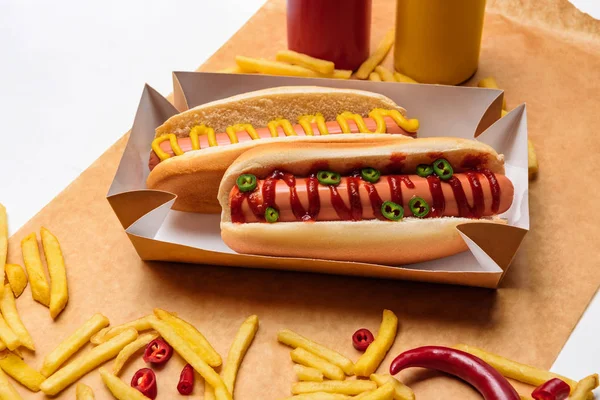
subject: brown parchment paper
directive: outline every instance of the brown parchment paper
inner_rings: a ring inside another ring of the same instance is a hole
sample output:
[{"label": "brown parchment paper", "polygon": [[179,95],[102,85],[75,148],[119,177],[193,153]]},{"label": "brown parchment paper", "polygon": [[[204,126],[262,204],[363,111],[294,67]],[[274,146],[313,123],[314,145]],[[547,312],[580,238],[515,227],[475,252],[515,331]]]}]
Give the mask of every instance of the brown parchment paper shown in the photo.
[{"label": "brown parchment paper", "polygon": [[[39,369],[44,355],[95,312],[105,313],[115,325],[148,313],[156,306],[174,310],[198,326],[224,357],[239,325],[248,315],[258,314],[261,326],[238,375],[236,399],[273,399],[285,397],[294,378],[288,349],[275,341],[276,332],[283,328],[294,329],[355,359],[359,354],[351,347],[350,336],[359,327],[377,331],[383,307],[394,310],[400,318],[399,338],[381,367],[382,372],[398,352],[418,345],[468,342],[548,369],[600,283],[598,240],[600,233],[600,217],[595,189],[599,181],[596,168],[600,137],[595,133],[600,123],[600,41],[571,33],[574,26],[591,22],[560,0],[558,10],[568,10],[569,25],[555,14],[545,21],[563,21],[550,27],[510,16],[487,14],[479,70],[473,81],[492,74],[506,91],[509,107],[528,101],[529,131],[538,151],[540,175],[530,188],[531,230],[498,291],[430,284],[286,272],[159,263],[142,263],[105,198],[127,139],[121,139],[10,239],[9,261],[21,263],[19,241],[27,234],[44,225],[60,238],[68,268],[70,300],[65,312],[53,323],[46,308],[32,301],[29,287],[16,303],[38,347],[36,354],[24,353],[27,362]],[[201,68],[212,71],[232,64],[235,53],[267,58],[285,46],[284,0],[270,1]],[[418,399],[476,399],[480,397],[467,385],[440,375],[419,371],[400,374],[402,379],[414,388]],[[375,44],[393,24],[393,1],[374,0],[372,40]],[[175,383],[183,363],[177,356],[158,375],[160,399],[176,398]],[[109,399],[96,371],[81,380],[95,388],[97,399]],[[122,377],[126,382],[143,363],[138,359],[124,370]],[[45,398],[42,394],[34,395],[15,383],[24,398]],[[531,4],[551,4],[525,0],[510,2],[515,7]],[[58,397],[74,399],[74,385]],[[201,398],[203,384],[198,383],[194,397]]]}]

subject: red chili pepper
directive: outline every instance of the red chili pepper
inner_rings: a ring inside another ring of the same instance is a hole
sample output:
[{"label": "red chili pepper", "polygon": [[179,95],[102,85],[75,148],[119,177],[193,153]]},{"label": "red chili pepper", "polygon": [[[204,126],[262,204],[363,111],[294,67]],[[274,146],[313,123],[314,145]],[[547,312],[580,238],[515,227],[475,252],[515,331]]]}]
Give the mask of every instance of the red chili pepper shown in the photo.
[{"label": "red chili pepper", "polygon": [[360,351],[366,351],[369,345],[374,341],[374,337],[372,333],[367,329],[358,329],[353,335],[352,340],[354,348]]},{"label": "red chili pepper", "polygon": [[157,338],[150,342],[147,346],[144,352],[143,359],[146,363],[147,362],[154,364],[163,364],[167,362],[171,357],[173,353],[172,347],[161,338]]},{"label": "red chili pepper", "polygon": [[141,392],[145,396],[153,400],[157,397],[157,386],[155,373],[151,369],[147,368],[144,368],[137,371],[134,375],[131,381],[131,386]]},{"label": "red chili pepper", "polygon": [[558,378],[554,378],[538,386],[532,393],[532,397],[537,400],[562,400],[567,399],[570,393],[570,386],[565,382]]},{"label": "red chili pepper", "polygon": [[456,376],[470,384],[477,389],[486,400],[520,400],[519,395],[506,379],[497,371],[482,360],[466,352],[450,348],[438,346],[424,346],[407,351],[397,356],[393,361],[390,367],[390,373],[394,375],[407,368],[416,367],[435,369]]},{"label": "red chili pepper", "polygon": [[188,395],[192,393],[194,386],[194,371],[191,365],[187,364],[183,369],[180,375],[180,378],[177,387],[179,393],[183,395]]}]

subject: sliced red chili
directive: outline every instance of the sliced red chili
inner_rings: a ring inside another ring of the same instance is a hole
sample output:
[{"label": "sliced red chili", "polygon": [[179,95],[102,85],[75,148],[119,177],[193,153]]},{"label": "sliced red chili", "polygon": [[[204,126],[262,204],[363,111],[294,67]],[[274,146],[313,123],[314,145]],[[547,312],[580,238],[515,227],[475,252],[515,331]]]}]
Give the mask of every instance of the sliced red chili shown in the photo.
[{"label": "sliced red chili", "polygon": [[558,378],[554,378],[537,387],[532,393],[532,397],[536,400],[563,400],[567,399],[570,393],[570,386],[565,382]]},{"label": "sliced red chili", "polygon": [[180,378],[177,387],[178,392],[183,395],[188,395],[193,392],[194,384],[194,371],[191,365],[187,364],[183,369],[180,375]]},{"label": "sliced red chili", "polygon": [[358,330],[353,334],[352,339],[353,344],[354,348],[360,351],[366,351],[369,345],[374,341],[374,337],[372,333],[367,329],[363,328]]},{"label": "sliced red chili", "polygon": [[131,381],[131,386],[141,392],[145,396],[152,400],[156,399],[157,395],[157,386],[155,373],[151,369],[147,368],[144,368],[137,371],[134,375]]},{"label": "sliced red chili", "polygon": [[147,362],[154,364],[163,364],[167,362],[171,357],[173,353],[172,347],[161,338],[157,338],[150,342],[147,346],[144,352],[143,359],[146,363]]}]

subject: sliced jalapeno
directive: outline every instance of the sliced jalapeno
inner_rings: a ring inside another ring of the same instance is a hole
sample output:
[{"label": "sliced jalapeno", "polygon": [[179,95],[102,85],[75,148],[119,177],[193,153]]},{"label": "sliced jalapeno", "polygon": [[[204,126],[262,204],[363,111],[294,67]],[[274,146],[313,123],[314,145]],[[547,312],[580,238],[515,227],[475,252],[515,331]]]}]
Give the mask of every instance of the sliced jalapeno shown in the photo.
[{"label": "sliced jalapeno", "polygon": [[255,175],[249,174],[242,174],[237,178],[236,182],[238,189],[242,192],[246,192],[253,191],[257,186],[257,179]]},{"label": "sliced jalapeno", "polygon": [[278,221],[279,219],[279,213],[275,208],[271,207],[267,207],[265,211],[265,220],[270,223],[274,223]]},{"label": "sliced jalapeno", "polygon": [[339,184],[341,181],[341,175],[338,173],[330,171],[319,171],[317,174],[317,178],[320,183],[324,185],[330,185],[334,186]]},{"label": "sliced jalapeno", "polygon": [[417,175],[421,177],[427,177],[433,174],[434,171],[432,166],[427,164],[421,164],[417,166],[416,171]]},{"label": "sliced jalapeno", "polygon": [[415,196],[409,202],[409,207],[414,216],[418,218],[423,218],[428,215],[430,211],[430,207],[426,201],[423,198]]},{"label": "sliced jalapeno", "polygon": [[445,159],[441,158],[436,160],[433,164],[433,169],[437,176],[442,180],[446,180],[450,179],[453,175],[453,169],[449,162]]},{"label": "sliced jalapeno", "polygon": [[371,183],[375,183],[379,181],[381,174],[379,170],[369,167],[361,169],[360,173],[362,178],[366,181]]},{"label": "sliced jalapeno", "polygon": [[403,207],[393,202],[389,201],[385,201],[382,205],[381,210],[382,215],[386,218],[393,221],[397,221],[403,218],[404,212]]}]

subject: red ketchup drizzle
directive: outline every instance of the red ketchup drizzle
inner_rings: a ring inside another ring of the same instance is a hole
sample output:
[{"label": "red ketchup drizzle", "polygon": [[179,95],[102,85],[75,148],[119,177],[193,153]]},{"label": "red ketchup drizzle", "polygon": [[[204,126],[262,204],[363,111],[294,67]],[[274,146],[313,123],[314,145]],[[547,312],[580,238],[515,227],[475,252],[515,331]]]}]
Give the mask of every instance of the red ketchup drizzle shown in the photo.
[{"label": "red ketchup drizzle", "polygon": [[445,208],[445,199],[442,188],[440,179],[436,175],[431,175],[427,177],[430,192],[432,196],[432,200],[431,211],[427,217],[440,217],[443,215]]},{"label": "red ketchup drizzle", "polygon": [[362,206],[360,198],[359,187],[361,180],[355,177],[346,177],[346,183],[348,188],[348,192],[350,207],[347,207],[337,189],[335,186],[329,186],[331,194],[332,205],[341,220],[349,220],[358,221],[362,219]]},{"label": "red ketchup drizzle", "polygon": [[478,218],[482,216],[484,212],[485,206],[484,201],[483,190],[480,182],[477,173],[473,172],[467,172],[466,174],[470,184],[472,190],[473,198],[473,203],[475,210],[475,214]]},{"label": "red ketchup drizzle", "polygon": [[365,181],[364,186],[368,194],[371,204],[373,212],[376,218],[380,220],[385,220],[381,212],[381,208],[383,204],[383,201],[379,195],[375,187],[372,183],[366,182]]},{"label": "red ketchup drizzle", "polygon": [[501,193],[500,186],[496,177],[495,174],[488,169],[479,170],[487,179],[490,185],[492,196],[492,205],[491,210],[495,215],[498,211],[500,206],[500,195]]},{"label": "red ketchup drizzle", "polygon": [[403,182],[407,188],[411,189],[415,187],[413,183],[408,176],[402,175],[391,175],[387,177],[390,188],[391,196],[391,201],[399,205],[403,205],[402,196],[402,192],[401,183]]},{"label": "red ketchup drizzle", "polygon": [[233,193],[230,197],[230,202],[231,214],[232,222],[237,223],[241,223],[245,222],[244,214],[242,210],[242,206],[243,202],[246,197],[245,193],[240,192],[236,185],[233,187]]},{"label": "red ketchup drizzle", "polygon": [[454,176],[453,176],[447,181],[450,185],[453,191],[459,211],[459,216],[467,218],[480,218],[482,214],[483,208],[484,210],[483,197],[480,183],[476,174],[472,173],[467,173],[473,193],[473,206],[469,205],[463,188],[460,180]]},{"label": "red ketchup drizzle", "polygon": [[[303,206],[296,191],[296,179],[292,174],[281,171],[274,171],[263,183],[261,188],[262,196],[262,203],[258,191],[243,193],[235,186],[230,197],[232,221],[238,223],[245,222],[242,206],[244,199],[248,200],[249,208],[260,222],[265,222],[264,213],[267,207],[276,207],[275,202],[276,185],[278,180],[283,180],[290,189],[290,201],[293,213],[297,220],[310,221],[316,220],[320,210],[319,183],[315,174],[311,174],[306,181],[309,204],[307,211]],[[458,208],[460,217],[473,218],[481,218],[485,209],[483,190],[478,174],[484,175],[489,182],[492,195],[492,212],[497,214],[500,204],[500,186],[494,173],[487,169],[481,169],[474,172],[466,172],[473,195],[473,206],[469,205],[460,180],[454,176],[445,182],[451,186]],[[362,219],[363,212],[359,189],[361,184],[365,187],[370,200],[374,216],[381,220],[385,219],[381,212],[382,200],[374,184],[364,181],[360,177],[360,172],[355,171],[345,178],[348,189],[349,208],[335,186],[329,186],[332,205],[340,219],[357,221]],[[432,199],[431,211],[427,217],[442,217],[445,209],[445,199],[442,188],[442,183],[436,175],[430,175],[427,179]],[[409,189],[416,187],[407,175],[388,175],[387,179],[390,189],[391,201],[403,206],[402,195],[402,182]]]}]

